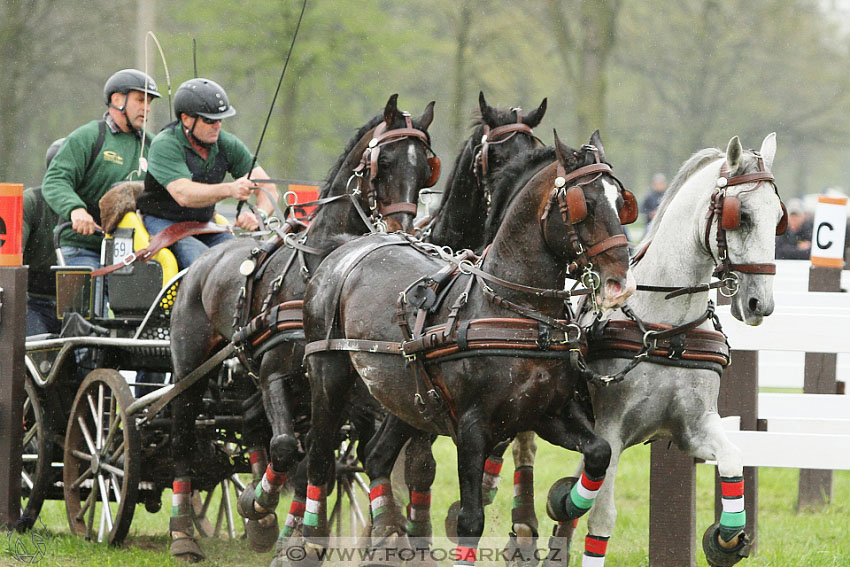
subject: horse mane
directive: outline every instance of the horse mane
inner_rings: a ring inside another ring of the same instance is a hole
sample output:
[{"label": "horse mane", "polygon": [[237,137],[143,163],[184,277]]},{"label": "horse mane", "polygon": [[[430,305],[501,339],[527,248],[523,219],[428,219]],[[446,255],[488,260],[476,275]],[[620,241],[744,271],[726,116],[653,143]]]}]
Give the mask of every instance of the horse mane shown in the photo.
[{"label": "horse mane", "polygon": [[[712,162],[724,158],[725,152],[717,148],[706,148],[693,154],[682,166],[673,179],[661,200],[657,213],[641,241],[639,248],[652,240],[668,207],[684,184],[695,174]],[[751,167],[757,162],[751,152],[744,152],[743,161],[740,173],[748,172]]]},{"label": "horse mane", "polygon": [[348,142],[345,148],[331,168],[320,190],[319,198],[324,198],[329,196],[333,182],[350,153],[359,141],[370,129],[374,128],[383,121],[383,115],[379,114],[371,119],[357,131],[357,132]]},{"label": "horse mane", "polygon": [[504,165],[493,186],[492,197],[490,209],[485,226],[485,242],[492,242],[506,212],[516,196],[526,184],[530,178],[544,166],[556,159],[554,146],[538,148],[513,156],[509,162]]}]

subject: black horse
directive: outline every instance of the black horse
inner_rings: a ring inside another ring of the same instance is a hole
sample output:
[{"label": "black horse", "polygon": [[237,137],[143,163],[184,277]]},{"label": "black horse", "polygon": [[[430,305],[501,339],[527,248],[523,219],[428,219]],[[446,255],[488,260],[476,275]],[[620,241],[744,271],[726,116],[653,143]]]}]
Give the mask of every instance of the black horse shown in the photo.
[{"label": "black horse", "polygon": [[[634,289],[618,209],[623,206],[622,194],[603,153],[597,134],[588,145],[574,151],[556,139],[556,146],[537,152],[514,176],[520,190],[487,253],[474,265],[466,258],[439,254],[439,249],[399,235],[366,236],[339,247],[326,258],[307,287],[304,302],[304,329],[308,342],[306,364],[312,392],[312,441],[308,451],[308,512],[304,520],[304,536],[311,550],[328,545],[325,503],[334,447],[328,435],[339,429],[349,394],[358,377],[390,412],[401,418],[379,451],[370,451],[365,468],[372,482],[372,534],[386,544],[388,535],[403,534],[402,518],[388,486],[388,474],[401,447],[416,430],[451,436],[456,440],[462,506],[458,522],[458,560],[472,561],[484,526],[481,485],[485,459],[496,444],[530,429],[555,445],[582,451],[587,462],[581,488],[600,484],[610,456],[610,447],[594,433],[582,406],[573,397],[581,365],[581,331],[565,317],[563,282],[569,270],[577,270],[587,281],[595,280],[599,304],[606,309],[621,304]],[[568,485],[556,501],[554,513],[566,519],[580,516],[586,509]],[[424,327],[430,321],[444,321],[440,326]]]},{"label": "black horse", "polygon": [[[261,446],[250,456],[255,469],[266,473],[240,497],[239,511],[249,519],[248,533],[258,547],[271,547],[277,535],[277,519],[273,512],[285,477],[303,456],[303,437],[309,424],[309,388],[302,369],[303,348],[300,307],[306,283],[322,259],[339,243],[338,234],[368,232],[377,224],[388,230],[411,230],[420,188],[435,184],[440,165],[431,151],[427,130],[433,119],[433,101],[417,120],[397,109],[397,94],[390,97],[382,113],[360,128],[330,172],[320,193],[319,206],[304,231],[283,233],[263,243],[241,238],[210,249],[191,266],[184,278],[173,310],[171,336],[174,376],[177,383],[231,341],[237,345],[243,363],[258,376],[263,403],[272,428],[270,464]],[[173,401],[173,455],[175,466],[175,509],[179,514],[171,519],[172,554],[191,560],[204,557],[194,537],[186,496],[191,490],[195,421],[209,376],[204,377]]]}]

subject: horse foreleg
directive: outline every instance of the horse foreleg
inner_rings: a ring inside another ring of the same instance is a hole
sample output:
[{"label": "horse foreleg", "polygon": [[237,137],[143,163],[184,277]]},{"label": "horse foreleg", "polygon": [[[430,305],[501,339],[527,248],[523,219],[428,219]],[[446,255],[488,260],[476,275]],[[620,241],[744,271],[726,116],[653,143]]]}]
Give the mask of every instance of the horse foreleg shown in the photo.
[{"label": "horse foreleg", "polygon": [[[558,523],[551,538],[549,555],[544,563],[546,567],[569,565],[569,557],[570,537],[576,520],[592,507],[602,487],[611,459],[612,452],[610,444],[595,432],[580,404],[572,399],[566,405],[561,415],[542,420],[536,431],[545,440],[568,449],[582,452],[584,465],[579,478],[573,477],[566,477],[559,480],[551,487],[547,499],[547,514]],[[605,562],[603,549],[601,563],[592,563],[585,559],[585,565],[601,565]]]},{"label": "horse foreleg", "polygon": [[484,514],[482,494],[482,478],[485,461],[491,446],[488,432],[481,425],[487,421],[467,413],[460,418],[458,426],[457,447],[458,472],[461,503],[457,524],[458,542],[455,551],[455,566],[465,566],[474,565],[478,546],[484,527]]},{"label": "horse foreleg", "polygon": [[412,540],[412,545],[417,549],[429,549],[432,541],[432,525],[430,516],[431,502],[431,487],[436,477],[436,464],[431,447],[437,437],[417,431],[412,437],[405,454],[405,478],[409,493],[410,502],[407,509],[408,535]]},{"label": "horse foreleg", "polygon": [[172,455],[175,471],[173,483],[172,508],[169,529],[172,540],[171,545],[171,554],[176,558],[193,562],[206,558],[194,536],[194,510],[192,504],[192,465],[196,451],[195,418],[201,411],[202,397],[207,385],[208,377],[201,379],[172,402]]},{"label": "horse foreleg", "polygon": [[[404,445],[417,431],[406,423],[390,414],[383,421],[378,432],[370,441],[367,447],[365,461],[365,470],[370,480],[370,509],[372,524],[370,535],[372,549],[391,549],[396,550],[407,547],[406,536],[406,519],[395,499],[390,478],[394,465]],[[430,501],[430,491],[427,495]]]},{"label": "horse foreleg", "polygon": [[316,554],[319,550],[327,547],[327,539],[329,535],[327,517],[327,494],[335,468],[334,449],[344,415],[344,407],[354,381],[353,377],[350,373],[350,361],[347,353],[328,352],[313,355],[306,360],[307,374],[310,379],[312,416],[308,453],[307,475],[308,479],[303,527],[303,531],[306,545],[311,550],[311,561],[321,561]]},{"label": "horse foreleg", "polygon": [[722,511],[720,521],[707,528],[703,538],[703,547],[708,563],[713,566],[724,567],[733,565],[749,554],[750,540],[744,529],[746,525],[746,515],[744,497],[743,459],[740,451],[727,437],[722,427],[718,413],[708,413],[699,423],[699,427],[685,429],[681,439],[677,438],[681,448],[693,456],[707,460],[716,460],[721,483],[721,495]]}]

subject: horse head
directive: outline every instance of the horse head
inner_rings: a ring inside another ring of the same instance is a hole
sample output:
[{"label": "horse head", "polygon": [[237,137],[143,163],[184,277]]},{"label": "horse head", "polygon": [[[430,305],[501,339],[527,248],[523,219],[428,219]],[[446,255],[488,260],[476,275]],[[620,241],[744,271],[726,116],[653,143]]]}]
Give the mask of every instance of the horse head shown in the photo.
[{"label": "horse head", "polygon": [[[613,308],[623,304],[635,290],[636,284],[629,267],[628,244],[620,223],[631,219],[634,197],[613,174],[610,164],[605,161],[604,150],[598,130],[591,137],[589,143],[576,150],[562,143],[555,132],[555,152],[559,164],[554,188],[540,218],[544,220],[543,232],[548,247],[568,261],[570,274],[580,280],[587,287],[596,289],[601,298],[600,307]],[[557,204],[556,214],[549,214],[549,209]]]},{"label": "horse head", "polygon": [[361,180],[360,193],[361,205],[386,226],[387,231],[408,231],[412,229],[419,193],[422,188],[434,185],[439,177],[440,165],[430,146],[430,137],[427,130],[433,119],[434,101],[430,102],[418,118],[412,118],[410,114],[399,110],[397,106],[398,94],[394,94],[389,99],[383,112],[383,121],[361,139],[362,156],[359,167],[354,170]]},{"label": "horse head", "polygon": [[483,92],[479,92],[479,110],[481,118],[481,125],[476,133],[480,135],[480,145],[476,146],[475,163],[475,171],[480,183],[485,184],[488,177],[488,172],[495,171],[506,163],[513,156],[532,149],[537,145],[542,145],[531,130],[540,123],[546,111],[548,99],[544,98],[538,108],[525,115],[519,107],[504,110],[489,106],[485,99]]},{"label": "horse head", "polygon": [[711,209],[717,219],[714,229],[715,239],[707,244],[718,263],[717,275],[728,282],[723,292],[731,298],[731,312],[734,317],[750,325],[756,325],[773,312],[773,277],[775,270],[775,236],[785,230],[786,213],[779,196],[771,170],[776,150],[776,135],[772,133],[765,138],[759,151],[744,151],[737,136],[732,138],[727,147],[725,161],[721,168]]}]

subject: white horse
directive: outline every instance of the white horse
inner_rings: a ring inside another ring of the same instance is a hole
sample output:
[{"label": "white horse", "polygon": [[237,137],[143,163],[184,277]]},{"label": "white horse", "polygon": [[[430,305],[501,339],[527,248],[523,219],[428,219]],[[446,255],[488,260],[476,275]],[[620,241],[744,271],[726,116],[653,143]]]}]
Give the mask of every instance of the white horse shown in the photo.
[{"label": "white horse", "polygon": [[[616,517],[614,486],[620,453],[628,447],[652,439],[669,438],[687,455],[716,462],[721,479],[723,512],[720,522],[708,528],[702,542],[710,566],[728,566],[736,564],[748,550],[743,497],[743,466],[740,450],[730,442],[723,430],[717,406],[725,338],[713,332],[707,284],[713,273],[727,284],[719,290],[730,297],[732,316],[750,325],[757,325],[773,311],[773,286],[775,234],[784,229],[786,216],[770,171],[776,150],[775,133],[765,137],[760,152],[744,151],[737,136],[731,139],[725,153],[710,148],[696,153],[682,166],[664,197],[656,217],[641,244],[633,269],[640,287],[626,303],[636,321],[692,328],[687,335],[627,320],[622,311],[615,312],[601,336],[591,347],[600,357],[589,365],[600,374],[615,375],[631,363],[629,359],[610,356],[635,356],[625,347],[631,342],[633,351],[656,345],[655,354],[633,367],[622,381],[605,387],[590,387],[598,433],[611,444],[612,455],[606,478],[589,516],[582,567],[603,566],[607,542],[612,533]],[[664,296],[676,287],[682,290],[670,299]],[[638,331],[629,335],[629,326]],[[668,365],[678,359],[680,365]]]}]

